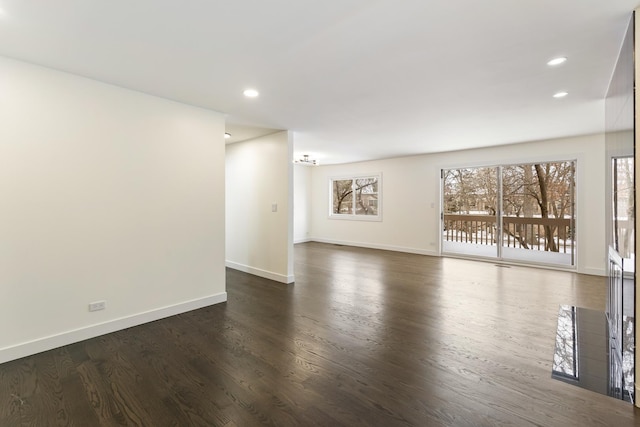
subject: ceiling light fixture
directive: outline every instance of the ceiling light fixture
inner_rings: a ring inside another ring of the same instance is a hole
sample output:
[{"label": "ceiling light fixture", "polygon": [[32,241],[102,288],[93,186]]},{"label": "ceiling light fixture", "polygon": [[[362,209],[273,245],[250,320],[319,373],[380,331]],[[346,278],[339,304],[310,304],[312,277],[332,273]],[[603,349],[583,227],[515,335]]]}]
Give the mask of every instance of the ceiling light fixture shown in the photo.
[{"label": "ceiling light fixture", "polygon": [[309,166],[316,166],[319,164],[317,160],[313,159],[311,159],[308,155],[304,154],[302,158],[294,161],[294,163]]},{"label": "ceiling light fixture", "polygon": [[558,92],[553,95],[554,98],[562,98],[567,96],[568,94],[568,92],[562,91],[560,92]]},{"label": "ceiling light fixture", "polygon": [[552,59],[546,63],[548,64],[546,65],[552,66],[556,66],[561,64],[567,61],[567,57],[559,57]]},{"label": "ceiling light fixture", "polygon": [[227,139],[231,138],[231,134],[227,132],[225,132],[224,137],[226,139]]},{"label": "ceiling light fixture", "polygon": [[259,93],[257,90],[253,89],[245,89],[243,93],[245,97],[253,98],[258,97]]}]

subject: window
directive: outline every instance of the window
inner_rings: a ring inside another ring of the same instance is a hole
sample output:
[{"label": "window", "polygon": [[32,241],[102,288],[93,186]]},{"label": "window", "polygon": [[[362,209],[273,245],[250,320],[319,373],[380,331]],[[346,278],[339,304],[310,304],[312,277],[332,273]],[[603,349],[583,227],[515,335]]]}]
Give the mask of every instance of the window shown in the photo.
[{"label": "window", "polygon": [[380,202],[380,194],[381,174],[374,175],[358,176],[334,178],[330,179],[331,196],[330,205],[330,218],[381,221]]},{"label": "window", "polygon": [[624,260],[624,268],[625,272],[633,272],[635,267],[635,215],[634,172],[635,168],[634,163],[634,158],[631,156],[627,157],[612,157],[612,194],[613,202],[612,206],[613,228],[613,239],[612,244],[618,253]]}]

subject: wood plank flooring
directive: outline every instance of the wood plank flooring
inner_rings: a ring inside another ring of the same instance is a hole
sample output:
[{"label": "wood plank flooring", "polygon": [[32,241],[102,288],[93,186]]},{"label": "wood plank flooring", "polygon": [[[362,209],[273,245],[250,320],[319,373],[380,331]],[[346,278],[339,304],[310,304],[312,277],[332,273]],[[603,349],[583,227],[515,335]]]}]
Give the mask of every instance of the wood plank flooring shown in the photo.
[{"label": "wood plank flooring", "polygon": [[228,302],[104,336],[0,365],[0,426],[337,426],[640,426],[640,412],[630,404],[551,379],[551,369],[558,305],[567,304],[602,310],[605,302],[605,278],[522,267],[501,267],[490,263],[431,257],[314,243],[296,245],[295,284],[288,286],[232,270],[227,271]]}]

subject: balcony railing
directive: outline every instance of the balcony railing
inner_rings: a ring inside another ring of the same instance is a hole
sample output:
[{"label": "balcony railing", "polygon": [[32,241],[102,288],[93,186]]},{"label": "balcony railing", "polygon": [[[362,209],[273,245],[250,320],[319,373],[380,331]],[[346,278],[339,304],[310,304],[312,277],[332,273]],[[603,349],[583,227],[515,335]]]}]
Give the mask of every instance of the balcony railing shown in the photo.
[{"label": "balcony railing", "polygon": [[[573,235],[572,220],[568,218],[503,217],[502,243],[503,247],[510,247],[552,252],[569,253],[573,252]],[[498,237],[495,216],[488,215],[444,214],[444,241],[460,242],[484,245],[496,245]]]}]

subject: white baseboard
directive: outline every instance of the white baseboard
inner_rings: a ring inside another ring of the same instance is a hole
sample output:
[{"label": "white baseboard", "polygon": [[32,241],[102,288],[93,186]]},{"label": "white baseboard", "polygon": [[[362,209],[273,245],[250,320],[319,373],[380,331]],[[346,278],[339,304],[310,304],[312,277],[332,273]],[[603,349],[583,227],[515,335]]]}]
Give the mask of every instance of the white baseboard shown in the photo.
[{"label": "white baseboard", "polygon": [[307,238],[295,239],[294,239],[293,243],[296,244],[300,243],[304,243],[314,241],[310,238],[306,237]]},{"label": "white baseboard", "polygon": [[342,245],[374,249],[386,250],[391,251],[423,255],[434,256],[440,256],[436,250],[427,250],[423,249],[389,245],[346,241],[337,240],[320,238],[310,238],[309,241],[313,241],[323,243]]},{"label": "white baseboard", "polygon": [[226,261],[226,266],[233,269],[268,279],[282,283],[289,284],[295,281],[294,275],[289,275],[289,276],[264,270],[257,268],[248,266],[230,261]]},{"label": "white baseboard", "polygon": [[582,268],[577,270],[577,272],[581,274],[591,275],[602,276],[607,276],[607,272],[603,269],[591,268]]},{"label": "white baseboard", "polygon": [[186,312],[227,301],[227,292],[217,294],[137,314],[73,330],[0,349],[0,364],[70,344],[139,325]]}]

